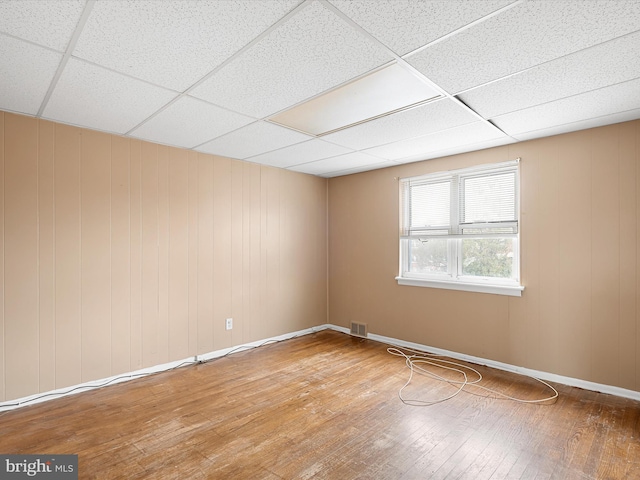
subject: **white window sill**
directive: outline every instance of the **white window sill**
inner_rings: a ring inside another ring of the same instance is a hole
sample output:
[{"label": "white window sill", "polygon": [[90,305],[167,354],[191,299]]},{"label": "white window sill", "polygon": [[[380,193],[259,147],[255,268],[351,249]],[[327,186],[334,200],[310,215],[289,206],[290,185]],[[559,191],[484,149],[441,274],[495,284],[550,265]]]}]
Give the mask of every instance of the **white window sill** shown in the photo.
[{"label": "white window sill", "polygon": [[413,286],[444,289],[494,294],[520,297],[525,286],[509,285],[482,284],[463,282],[453,282],[438,280],[430,280],[401,277],[395,277],[399,285]]}]

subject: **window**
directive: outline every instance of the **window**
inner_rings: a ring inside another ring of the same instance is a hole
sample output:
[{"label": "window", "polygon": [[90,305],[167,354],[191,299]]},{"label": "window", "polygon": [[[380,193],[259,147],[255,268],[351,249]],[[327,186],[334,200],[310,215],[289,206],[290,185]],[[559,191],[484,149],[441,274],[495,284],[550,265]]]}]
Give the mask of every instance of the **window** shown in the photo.
[{"label": "window", "polygon": [[520,286],[519,267],[519,189],[518,160],[515,161],[403,179],[400,180],[401,198],[400,273],[397,279],[399,284],[464,290],[520,296],[524,287]]}]

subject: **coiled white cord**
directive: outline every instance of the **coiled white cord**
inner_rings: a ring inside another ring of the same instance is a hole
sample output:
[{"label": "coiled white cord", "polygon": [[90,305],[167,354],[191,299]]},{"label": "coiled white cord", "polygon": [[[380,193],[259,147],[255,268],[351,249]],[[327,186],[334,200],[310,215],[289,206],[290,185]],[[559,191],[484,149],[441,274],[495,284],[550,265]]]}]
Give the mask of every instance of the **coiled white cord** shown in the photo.
[{"label": "coiled white cord", "polygon": [[[479,384],[483,378],[479,371],[467,365],[443,359],[442,355],[430,354],[406,348],[393,346],[386,349],[388,353],[405,358],[405,362],[410,371],[408,380],[398,392],[398,396],[403,403],[413,406],[429,406],[444,402],[456,396],[463,391],[476,395],[479,393],[468,391],[467,387],[475,387],[502,398],[521,403],[537,404],[555,401],[559,395],[557,390],[546,382],[535,377],[529,377],[548,387],[553,393],[550,397],[530,400],[514,397]],[[433,400],[411,399],[403,397],[403,391],[412,382],[414,371],[456,387],[456,391],[447,396]],[[458,373],[462,376],[462,380],[455,380],[446,378],[425,368],[420,365],[429,365],[433,367]],[[470,380],[467,372],[473,373],[477,378]]]}]

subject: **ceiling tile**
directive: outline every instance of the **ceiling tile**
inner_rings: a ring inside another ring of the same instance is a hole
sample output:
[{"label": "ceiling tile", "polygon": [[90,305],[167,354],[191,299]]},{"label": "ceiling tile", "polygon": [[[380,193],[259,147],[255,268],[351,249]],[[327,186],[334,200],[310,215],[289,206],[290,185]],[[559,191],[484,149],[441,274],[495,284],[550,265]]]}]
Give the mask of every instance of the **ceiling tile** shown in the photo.
[{"label": "ceiling tile", "polygon": [[70,58],[43,113],[45,117],[58,121],[116,133],[124,134],[137,125],[176,96],[176,93],[105,69],[76,59]]},{"label": "ceiling tile", "polygon": [[79,20],[85,5],[85,0],[0,0],[0,31],[63,52],[66,48]]},{"label": "ceiling tile", "polygon": [[362,167],[376,165],[384,161],[379,158],[360,152],[354,152],[326,159],[309,162],[289,167],[290,170],[311,174],[321,174],[329,172],[348,170]]},{"label": "ceiling tile", "polygon": [[493,120],[495,124],[508,134],[513,135],[571,123],[640,108],[640,79],[630,81],[574,96],[496,117]]},{"label": "ceiling tile", "polygon": [[515,143],[518,141],[508,136],[503,136],[501,137],[467,144],[464,142],[457,144],[453,144],[443,149],[436,150],[402,158],[397,160],[395,164],[403,164],[461,154],[473,151],[477,151]]},{"label": "ceiling tile", "polygon": [[384,49],[366,38],[321,4],[314,2],[302,9],[294,16],[226,65],[219,71],[192,91],[193,95],[225,107],[260,118],[274,113],[367,72],[393,59]]},{"label": "ceiling tile", "polygon": [[297,144],[264,154],[248,158],[248,161],[278,167],[284,168],[302,163],[328,158],[351,152],[350,149],[315,139],[305,142]]},{"label": "ceiling tile", "polygon": [[344,170],[333,171],[321,173],[316,175],[323,177],[328,178],[353,174],[371,170],[384,168],[398,165],[398,163],[390,161],[384,161],[380,163],[357,167]]},{"label": "ceiling tile", "polygon": [[310,136],[262,121],[258,121],[215,139],[196,149],[200,151],[232,158],[242,159],[264,153],[312,139]]},{"label": "ceiling tile", "polygon": [[640,31],[561,58],[473,90],[461,95],[461,99],[468,105],[483,116],[488,118],[522,109],[640,77]]},{"label": "ceiling tile", "polygon": [[410,63],[434,82],[452,94],[557,58],[637,30],[640,23],[640,2],[634,0],[602,1],[567,1],[548,1],[524,2],[471,28],[433,45],[407,58]]},{"label": "ceiling tile", "polygon": [[512,136],[519,141],[524,141],[542,137],[562,134],[576,131],[624,122],[640,119],[640,108],[626,111],[575,122],[523,133]]},{"label": "ceiling tile", "polygon": [[217,137],[253,122],[255,119],[229,111],[188,96],[184,96],[132,132],[132,136],[164,144],[188,148],[192,148]]},{"label": "ceiling tile", "polygon": [[324,140],[358,150],[419,136],[460,125],[475,122],[479,119],[453,99],[444,99],[390,115],[341,131],[323,137]]},{"label": "ceiling tile", "polygon": [[384,158],[397,161],[418,155],[426,158],[430,153],[438,152],[460,146],[468,145],[498,139],[507,139],[508,137],[492,126],[484,122],[475,122],[475,123],[452,128],[445,131],[440,131],[435,133],[366,150],[367,153]]},{"label": "ceiling tile", "polygon": [[426,0],[410,0],[378,1],[372,9],[371,0],[329,0],[335,6],[397,54],[403,55],[454,31],[513,2],[513,0],[486,0],[482,2],[451,0],[430,1]]},{"label": "ceiling tile", "polygon": [[127,74],[182,92],[231,56],[289,12],[301,0],[202,0],[198,1],[186,0],[156,1],[152,0],[123,0],[119,1],[100,1],[95,4],[74,52],[78,56]]},{"label": "ceiling tile", "polygon": [[54,76],[63,55],[4,35],[0,35],[0,109],[9,110],[33,115],[37,113],[46,94],[50,83]]}]

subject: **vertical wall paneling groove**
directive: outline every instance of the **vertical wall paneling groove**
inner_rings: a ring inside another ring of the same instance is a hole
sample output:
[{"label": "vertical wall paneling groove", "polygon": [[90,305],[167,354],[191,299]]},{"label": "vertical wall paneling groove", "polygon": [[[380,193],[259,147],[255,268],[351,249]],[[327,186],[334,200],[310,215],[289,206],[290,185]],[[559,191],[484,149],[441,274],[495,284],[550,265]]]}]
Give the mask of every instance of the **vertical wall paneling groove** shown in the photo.
[{"label": "vertical wall paneling groove", "polygon": [[53,123],[39,120],[38,125],[38,253],[38,274],[39,338],[39,386],[41,392],[55,389],[55,345],[54,264],[54,144],[55,127]]},{"label": "vertical wall paneling groove", "polygon": [[5,343],[5,332],[4,283],[5,279],[4,262],[4,239],[5,235],[4,230],[4,213],[5,209],[4,204],[5,193],[4,168],[4,156],[5,148],[4,143],[5,121],[5,116],[4,112],[0,111],[0,400],[6,400],[5,377],[5,356],[6,350]]},{"label": "vertical wall paneling groove", "polygon": [[188,155],[185,150],[172,149],[169,164],[169,218],[169,345],[170,358],[186,358],[191,350],[189,346],[195,344],[195,338],[190,340],[192,334],[196,334],[189,329],[189,180]]},{"label": "vertical wall paneling groove", "polygon": [[113,375],[131,371],[131,266],[130,262],[131,252],[130,210],[131,206],[130,191],[130,142],[122,137],[114,137],[112,139],[111,178],[111,345],[112,371]]},{"label": "vertical wall paneling groove", "polygon": [[[315,325],[326,323],[326,227],[316,228],[320,218],[326,218],[326,179],[106,134],[0,111],[0,379],[0,400],[9,400],[116,375]],[[233,330],[225,331],[225,318],[234,317]]]},{"label": "vertical wall paneling groove", "polygon": [[276,325],[279,330],[281,324],[296,322],[294,315],[299,299],[297,290],[299,285],[296,281],[296,273],[294,267],[299,261],[295,252],[291,249],[291,245],[295,240],[295,235],[291,228],[291,224],[297,220],[301,229],[307,228],[304,219],[296,219],[296,206],[291,204],[291,200],[297,197],[294,185],[290,184],[288,172],[280,171],[279,186],[280,197],[278,202],[279,206],[278,238],[283,252],[290,252],[278,261],[279,289],[291,300],[287,302],[280,302]]},{"label": "vertical wall paneling groove", "polygon": [[594,269],[598,274],[592,277],[592,358],[599,360],[592,362],[592,370],[593,380],[600,383],[619,383],[619,335],[620,313],[619,295],[620,239],[619,167],[620,161],[619,144],[617,132],[619,127],[614,126],[594,130],[592,137],[592,199],[591,208],[593,219],[591,232],[593,245],[591,261]]},{"label": "vertical wall paneling groove", "polygon": [[576,132],[563,138],[558,144],[558,180],[561,187],[558,197],[558,207],[562,216],[562,229],[567,232],[582,232],[582,235],[559,235],[558,282],[558,293],[561,300],[559,307],[558,341],[562,348],[558,368],[560,374],[578,378],[589,378],[591,365],[591,302],[586,299],[591,297],[591,285],[592,267],[591,262],[586,260],[591,258],[591,180],[592,174],[591,170],[589,136],[587,132]]},{"label": "vertical wall paneling groove", "polygon": [[131,141],[131,158],[130,162],[131,168],[130,178],[131,179],[130,233],[131,243],[130,251],[131,291],[131,366],[133,370],[139,369],[143,366],[142,347],[143,342],[142,329],[142,233],[142,148],[143,142],[137,141]]},{"label": "vertical wall paneling groove", "polygon": [[245,337],[246,341],[257,340],[264,337],[260,336],[261,332],[260,327],[262,323],[261,296],[261,292],[264,288],[261,276],[261,244],[262,240],[261,233],[261,166],[254,164],[246,164],[245,166],[248,173],[249,191],[249,216],[250,222],[249,239],[250,285],[249,300],[250,304],[249,315],[249,322],[246,321],[246,315],[244,326],[250,328],[250,332],[245,332]]},{"label": "vertical wall paneling groove", "polygon": [[241,197],[243,215],[241,228],[242,234],[241,258],[240,258],[242,274],[242,305],[243,319],[241,327],[242,333],[242,338],[246,341],[250,341],[251,309],[251,240],[250,236],[251,218],[251,193],[250,189],[251,185],[251,179],[249,167],[250,163],[242,163],[242,199]]},{"label": "vertical wall paneling groove", "polygon": [[269,169],[266,167],[260,167],[260,184],[259,188],[260,196],[260,233],[259,231],[260,245],[259,259],[260,265],[260,286],[261,284],[260,295],[259,308],[262,313],[261,320],[256,327],[256,331],[260,338],[265,338],[269,336],[268,332],[269,320],[270,320],[268,306],[268,295],[269,281],[267,269],[267,253],[268,249],[267,232],[268,213],[267,192],[267,188],[268,184],[267,180]]},{"label": "vertical wall paneling groove", "polygon": [[169,147],[162,146],[158,148],[158,303],[158,349],[159,355],[158,360],[161,364],[169,361],[169,250],[169,190],[168,179]]},{"label": "vertical wall paneling groove", "polygon": [[38,389],[39,381],[38,285],[37,214],[37,149],[38,145],[37,132],[37,120],[19,116],[9,116],[5,125],[5,230],[11,234],[5,234],[5,275],[12,280],[5,283],[5,334],[10,341],[5,341],[6,383],[7,396],[13,398]]},{"label": "vertical wall paneling groove", "polygon": [[635,390],[640,391],[640,301],[639,303],[640,295],[640,122],[633,122],[631,132],[635,141],[635,151],[634,155],[636,167],[636,209],[637,213],[636,234],[636,267],[635,271],[636,283],[636,299],[635,352]]},{"label": "vertical wall paneling groove", "polygon": [[188,253],[188,308],[189,342],[189,352],[197,352],[199,335],[198,328],[198,271],[199,267],[198,256],[198,188],[199,181],[198,176],[198,153],[191,151],[188,154],[188,180],[189,184],[188,195],[188,230],[189,234]]},{"label": "vertical wall paneling groove", "polygon": [[214,200],[213,163],[211,156],[197,153],[197,220],[197,311],[197,353],[202,354],[213,350],[213,274],[214,270],[213,247],[214,217],[213,204]]},{"label": "vertical wall paneling groove", "polygon": [[225,319],[232,316],[231,290],[232,264],[231,254],[232,250],[231,239],[231,207],[232,177],[231,160],[220,157],[214,157],[213,171],[214,191],[213,215],[215,220],[215,227],[213,233],[213,255],[214,261],[213,284],[213,325],[214,349],[226,348],[232,345],[232,331],[225,331]]},{"label": "vertical wall paneling groove", "polygon": [[242,282],[243,268],[242,260],[243,258],[243,243],[242,239],[243,215],[243,165],[238,162],[233,162],[231,170],[231,276],[231,314],[233,318],[233,328],[231,332],[232,344],[242,343],[244,340],[242,335],[243,331],[244,317],[243,301],[244,294]]},{"label": "vertical wall paneling groove", "polygon": [[624,388],[635,389],[636,364],[635,360],[637,304],[636,299],[637,227],[637,218],[638,214],[636,192],[637,160],[635,155],[634,124],[628,123],[620,126],[620,133],[618,137],[620,143],[619,185],[620,234],[619,283],[620,287],[619,296],[620,311],[619,356],[620,385]]},{"label": "vertical wall paneling groove", "polygon": [[536,142],[530,142],[521,149],[519,155],[523,160],[521,166],[521,173],[524,178],[535,179],[530,183],[531,187],[521,189],[521,202],[523,222],[523,227],[521,231],[522,252],[521,261],[523,276],[523,280],[527,286],[527,294],[521,300],[526,304],[525,327],[527,341],[525,345],[520,346],[525,348],[525,362],[535,368],[540,368],[539,355],[541,343],[545,340],[541,337],[540,322],[540,293],[542,280],[540,276],[540,262],[538,262],[540,247],[539,239],[541,214],[538,199],[540,181],[540,160],[536,155]]},{"label": "vertical wall paneling groove", "polygon": [[280,282],[280,255],[278,242],[280,237],[280,198],[279,194],[280,180],[280,171],[276,169],[263,169],[263,176],[266,193],[266,228],[265,235],[267,268],[266,271],[267,276],[265,288],[267,295],[266,309],[268,322],[267,336],[277,335],[283,333],[280,329],[280,322],[281,318],[279,306]]},{"label": "vertical wall paneling groove", "polygon": [[558,267],[559,257],[558,252],[559,238],[561,234],[561,220],[559,216],[558,199],[560,185],[558,181],[558,151],[556,142],[546,142],[538,148],[537,159],[540,171],[537,195],[540,213],[539,218],[539,232],[545,232],[544,236],[537,234],[537,241],[539,245],[540,299],[540,331],[544,332],[539,344],[537,364],[542,371],[552,370],[554,365],[558,364],[559,351],[563,347],[558,342],[558,326],[559,322],[558,311],[560,300],[558,293],[559,288],[558,277]]},{"label": "vertical wall paneling groove", "polygon": [[80,202],[80,140],[81,130],[74,127],[56,124],[55,128],[54,165],[54,188],[56,195],[54,206],[55,228],[55,313],[56,333],[55,338],[56,348],[55,375],[57,388],[73,385],[81,382],[81,329],[80,306]]},{"label": "vertical wall paneling groove", "polygon": [[81,311],[82,381],[111,376],[111,303],[110,299],[111,285],[111,248],[110,244],[111,232],[111,135],[87,131],[82,133],[81,168]]},{"label": "vertical wall paneling groove", "polygon": [[158,364],[159,355],[158,348],[158,341],[159,329],[158,322],[159,294],[158,287],[159,271],[158,252],[159,248],[158,227],[158,150],[161,146],[143,142],[141,152],[142,176],[141,188],[142,192],[142,203],[141,207],[142,215],[142,337],[142,352],[143,366],[146,367]]}]

